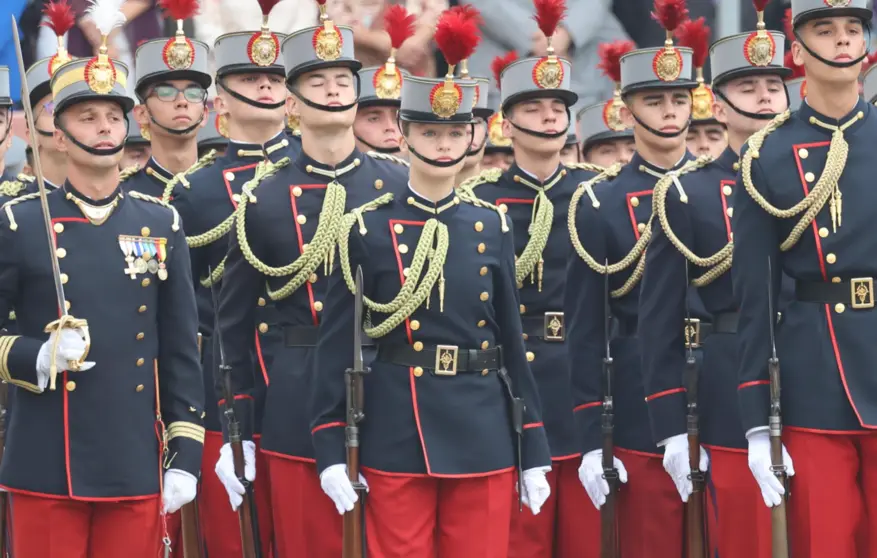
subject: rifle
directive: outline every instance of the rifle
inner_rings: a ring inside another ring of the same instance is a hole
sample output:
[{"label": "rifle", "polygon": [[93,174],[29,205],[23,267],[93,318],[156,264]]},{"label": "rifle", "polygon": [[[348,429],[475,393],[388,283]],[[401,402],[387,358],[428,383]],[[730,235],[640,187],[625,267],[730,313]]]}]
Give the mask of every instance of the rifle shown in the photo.
[{"label": "rifle", "polygon": [[363,275],[361,266],[357,266],[355,281],[354,353],[353,366],[345,370],[346,400],[346,417],[345,440],[348,478],[359,496],[352,510],[345,513],[343,520],[343,558],[364,558],[366,554],[366,532],[364,526],[363,504],[367,489],[359,480],[360,469],[359,464],[359,431],[358,424],[365,418],[364,407],[363,376],[371,371],[364,366],[362,352]]},{"label": "rifle", "polygon": [[616,493],[618,489],[618,472],[614,465],[614,441],[613,437],[614,423],[614,404],[612,386],[614,365],[610,350],[610,321],[608,260],[607,258],[604,291],[604,316],[605,356],[603,360],[603,387],[604,391],[601,420],[603,477],[607,482],[609,490],[606,500],[600,510],[601,516],[601,558],[618,558],[617,520],[616,513]]},{"label": "rifle", "polygon": [[688,266],[686,261],[685,275],[686,279],[685,312],[686,316],[685,330],[686,334],[686,354],[685,374],[687,397],[687,431],[689,450],[690,479],[692,483],[692,493],[686,505],[686,529],[688,541],[688,558],[706,558],[705,534],[704,521],[705,517],[704,508],[705,473],[699,469],[700,455],[699,424],[698,405],[697,401],[699,369],[693,350],[695,333],[689,333],[689,326],[693,323],[690,317],[690,313],[687,290],[689,285]]},{"label": "rifle", "polygon": [[184,558],[202,558],[203,554],[201,546],[201,536],[198,521],[199,513],[196,499],[182,507],[180,511],[182,543],[182,554]]},{"label": "rifle", "polygon": [[210,289],[214,314],[214,335],[216,336],[220,359],[219,370],[221,377],[225,402],[224,416],[227,422],[228,437],[233,459],[235,474],[245,489],[238,512],[243,558],[261,558],[261,544],[255,512],[255,501],[251,483],[245,477],[245,462],[239,422],[236,417],[234,409],[234,395],[231,383],[231,367],[226,364],[224,349],[219,322],[219,308],[215,285],[211,284]]},{"label": "rifle", "polygon": [[770,257],[768,259],[768,285],[769,327],[771,346],[771,356],[768,361],[768,368],[770,384],[770,402],[769,429],[771,464],[771,470],[776,477],[785,487],[786,491],[780,504],[771,508],[772,534],[772,558],[789,558],[789,550],[786,505],[786,501],[789,492],[788,479],[783,459],[780,370],[780,366],[776,351],[774,325],[776,317],[773,306],[772,293],[772,270]]}]

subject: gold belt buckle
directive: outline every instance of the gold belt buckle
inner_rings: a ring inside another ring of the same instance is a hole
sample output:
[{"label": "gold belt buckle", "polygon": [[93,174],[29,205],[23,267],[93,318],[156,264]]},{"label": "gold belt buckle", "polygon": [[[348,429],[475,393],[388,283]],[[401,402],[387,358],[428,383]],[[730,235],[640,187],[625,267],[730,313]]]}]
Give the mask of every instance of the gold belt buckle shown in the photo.
[{"label": "gold belt buckle", "polygon": [[564,341],[565,337],[565,333],[564,312],[546,312],[544,315],[544,324],[543,339],[546,341],[553,341],[557,342]]},{"label": "gold belt buckle", "polygon": [[700,347],[701,331],[701,324],[699,319],[694,318],[685,319],[684,326],[685,347],[694,349]]},{"label": "gold belt buckle", "polygon": [[850,280],[851,290],[851,305],[853,309],[869,309],[875,307],[873,278],[868,277],[866,278],[854,278]]},{"label": "gold belt buckle", "polygon": [[459,349],[458,346],[450,345],[436,345],[435,374],[443,376],[455,376],[457,373],[458,353]]}]

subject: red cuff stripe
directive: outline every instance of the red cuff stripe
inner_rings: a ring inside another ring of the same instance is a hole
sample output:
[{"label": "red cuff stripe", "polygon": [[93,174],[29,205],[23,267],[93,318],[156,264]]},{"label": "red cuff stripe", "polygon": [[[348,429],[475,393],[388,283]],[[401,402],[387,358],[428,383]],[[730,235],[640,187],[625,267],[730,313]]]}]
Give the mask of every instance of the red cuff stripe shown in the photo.
[{"label": "red cuff stripe", "polygon": [[762,385],[769,385],[769,380],[760,380],[756,381],[752,381],[743,383],[738,386],[738,390],[746,388],[751,387]]},{"label": "red cuff stripe", "polygon": [[[239,395],[235,395],[234,400],[239,400],[246,399],[253,400],[255,399],[251,396],[246,394],[237,394]],[[218,404],[220,406],[224,406],[226,402],[224,398],[220,400],[219,399]]]},{"label": "red cuff stripe", "polygon": [[684,393],[686,390],[682,386],[678,388],[670,389],[647,396],[644,401],[648,402],[666,396],[678,393]]},{"label": "red cuff stripe", "polygon": [[580,405],[575,407],[573,411],[576,412],[589,408],[596,407],[601,405],[601,401],[594,401],[596,402],[592,402]]},{"label": "red cuff stripe", "polygon": [[544,425],[541,421],[537,423],[532,423],[526,424],[522,427],[526,430],[527,429],[535,428],[544,427]]},{"label": "red cuff stripe", "polygon": [[346,422],[331,422],[333,423],[328,423],[316,426],[312,429],[311,433],[314,434],[320,430],[328,428],[337,427],[346,427]]}]

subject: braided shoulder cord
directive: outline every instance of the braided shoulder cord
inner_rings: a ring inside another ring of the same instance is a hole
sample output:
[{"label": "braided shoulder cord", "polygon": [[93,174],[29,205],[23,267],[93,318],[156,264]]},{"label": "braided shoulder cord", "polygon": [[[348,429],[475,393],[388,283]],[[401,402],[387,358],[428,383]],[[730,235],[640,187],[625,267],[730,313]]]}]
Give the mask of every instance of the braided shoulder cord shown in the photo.
[{"label": "braided shoulder cord", "polygon": [[130,178],[139,172],[142,169],[137,165],[131,165],[120,171],[119,177],[119,181],[123,182]]},{"label": "braided shoulder cord", "polygon": [[[669,189],[678,177],[702,168],[709,163],[705,160],[698,161],[687,164],[678,171],[669,173],[659,180],[653,191],[653,215],[657,216],[661,226],[670,241],[688,261],[697,266],[713,268],[696,279],[703,280],[706,275],[710,274],[711,282],[718,278],[713,270],[726,259],[730,257],[733,251],[733,243],[729,242],[722,248],[714,254],[706,258],[700,257],[685,245],[678,237],[673,230],[667,214],[666,200]],[[681,190],[681,185],[677,184],[681,196],[685,194]]]},{"label": "braided shoulder cord", "polygon": [[14,218],[12,211],[12,206],[22,202],[39,198],[41,193],[35,191],[34,193],[26,194],[8,201],[3,204],[2,208],[5,212],[9,221],[11,231],[16,231],[18,227],[17,223]]},{"label": "braided shoulder cord", "polygon": [[503,233],[507,233],[509,229],[507,222],[507,216],[500,208],[495,205],[476,197],[471,190],[460,190],[457,194],[461,201],[478,207],[490,209],[496,212],[499,216],[501,223],[501,229]]},{"label": "braided shoulder cord", "polygon": [[468,178],[457,187],[458,191],[468,193],[474,196],[472,191],[476,186],[487,183],[496,183],[502,175],[502,170],[498,168],[491,168],[482,171],[481,173],[475,176]]},{"label": "braided shoulder cord", "polygon": [[572,169],[583,170],[593,172],[599,174],[607,170],[607,168],[592,163],[582,162],[575,163],[569,163],[565,164],[566,167]]},{"label": "braided shoulder cord", "polygon": [[180,219],[179,214],[175,208],[169,204],[156,197],[147,195],[137,191],[132,191],[127,193],[132,198],[156,204],[161,206],[171,211],[173,218],[171,230],[175,232],[180,229]]},{"label": "braided shoulder cord", "polygon": [[15,180],[10,181],[3,181],[0,185],[0,195],[5,196],[18,196],[20,192],[26,188],[26,184],[22,183],[21,181]]},{"label": "braided shoulder cord", "polygon": [[203,287],[208,288],[214,285],[221,280],[224,274],[224,270],[227,259],[226,255],[220,262],[210,273],[208,277],[202,278],[200,279],[200,283]]},{"label": "braided shoulder cord", "polygon": [[526,277],[532,274],[542,260],[542,256],[550,234],[554,216],[554,209],[553,204],[543,190],[539,190],[534,201],[533,215],[529,229],[530,238],[522,252],[516,260],[516,283],[522,283]]},{"label": "braided shoulder cord", "polygon": [[410,163],[402,158],[389,154],[382,153],[375,151],[369,151],[365,154],[375,159],[384,160],[389,161],[402,166],[409,167]]},{"label": "braided shoulder cord", "polygon": [[177,173],[167,184],[161,199],[164,201],[168,201],[176,184],[181,183],[186,188],[190,188],[190,184],[185,176],[192,174],[196,171],[211,165],[216,161],[218,155],[215,149],[211,149],[194,164],[185,171],[181,173]]}]

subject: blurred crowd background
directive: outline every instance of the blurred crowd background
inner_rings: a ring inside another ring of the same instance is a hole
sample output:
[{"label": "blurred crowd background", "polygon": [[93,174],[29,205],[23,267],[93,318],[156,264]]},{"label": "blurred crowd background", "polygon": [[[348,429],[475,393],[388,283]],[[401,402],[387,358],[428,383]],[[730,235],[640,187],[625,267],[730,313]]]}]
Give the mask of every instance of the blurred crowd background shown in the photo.
[{"label": "blurred crowd background", "polygon": [[[415,75],[442,75],[445,70],[432,41],[433,29],[439,14],[449,6],[467,3],[477,8],[483,16],[483,40],[469,64],[471,75],[490,77],[490,63],[495,56],[514,50],[521,56],[544,54],[547,46],[532,17],[532,0],[327,0],[327,10],[335,23],[351,26],[354,30],[356,55],[365,66],[381,64],[389,54],[389,37],[382,31],[383,13],[389,4],[404,3],[409,11],[418,16],[418,31],[397,53],[397,63]],[[612,96],[612,85],[597,69],[599,43],[630,37],[639,47],[660,46],[665,38],[663,30],[650,17],[653,0],[568,0],[568,16],[553,40],[556,51],[570,60],[573,68],[573,87],[579,95],[579,106],[587,106]],[[19,81],[13,40],[21,40],[26,66],[55,52],[56,39],[51,30],[41,25],[43,5],[49,0],[1,0],[0,5],[0,65],[10,66],[14,102],[19,102]],[[196,38],[212,46],[216,38],[224,33],[259,29],[261,22],[261,12],[257,0],[201,0],[200,14],[188,23],[187,36]],[[126,62],[131,68],[136,47],[145,40],[172,35],[176,28],[175,22],[165,19],[157,0],[122,0],[122,9],[129,22],[111,37],[111,55]],[[712,39],[755,27],[755,15],[750,0],[687,0],[691,18],[704,17],[712,31]],[[316,24],[319,16],[315,0],[281,0],[272,10],[269,22],[272,31],[288,33]],[[101,36],[84,15],[89,0],[69,0],[77,17],[77,24],[67,36],[67,48],[72,56],[89,56],[96,52]],[[774,0],[768,7],[765,16],[768,29],[783,30],[783,13],[791,0]],[[18,138],[7,163],[14,168],[18,155],[24,161],[24,126],[19,112],[14,128]],[[13,37],[10,15],[17,16],[21,37]],[[491,101],[498,105],[498,94],[494,89]]]}]

